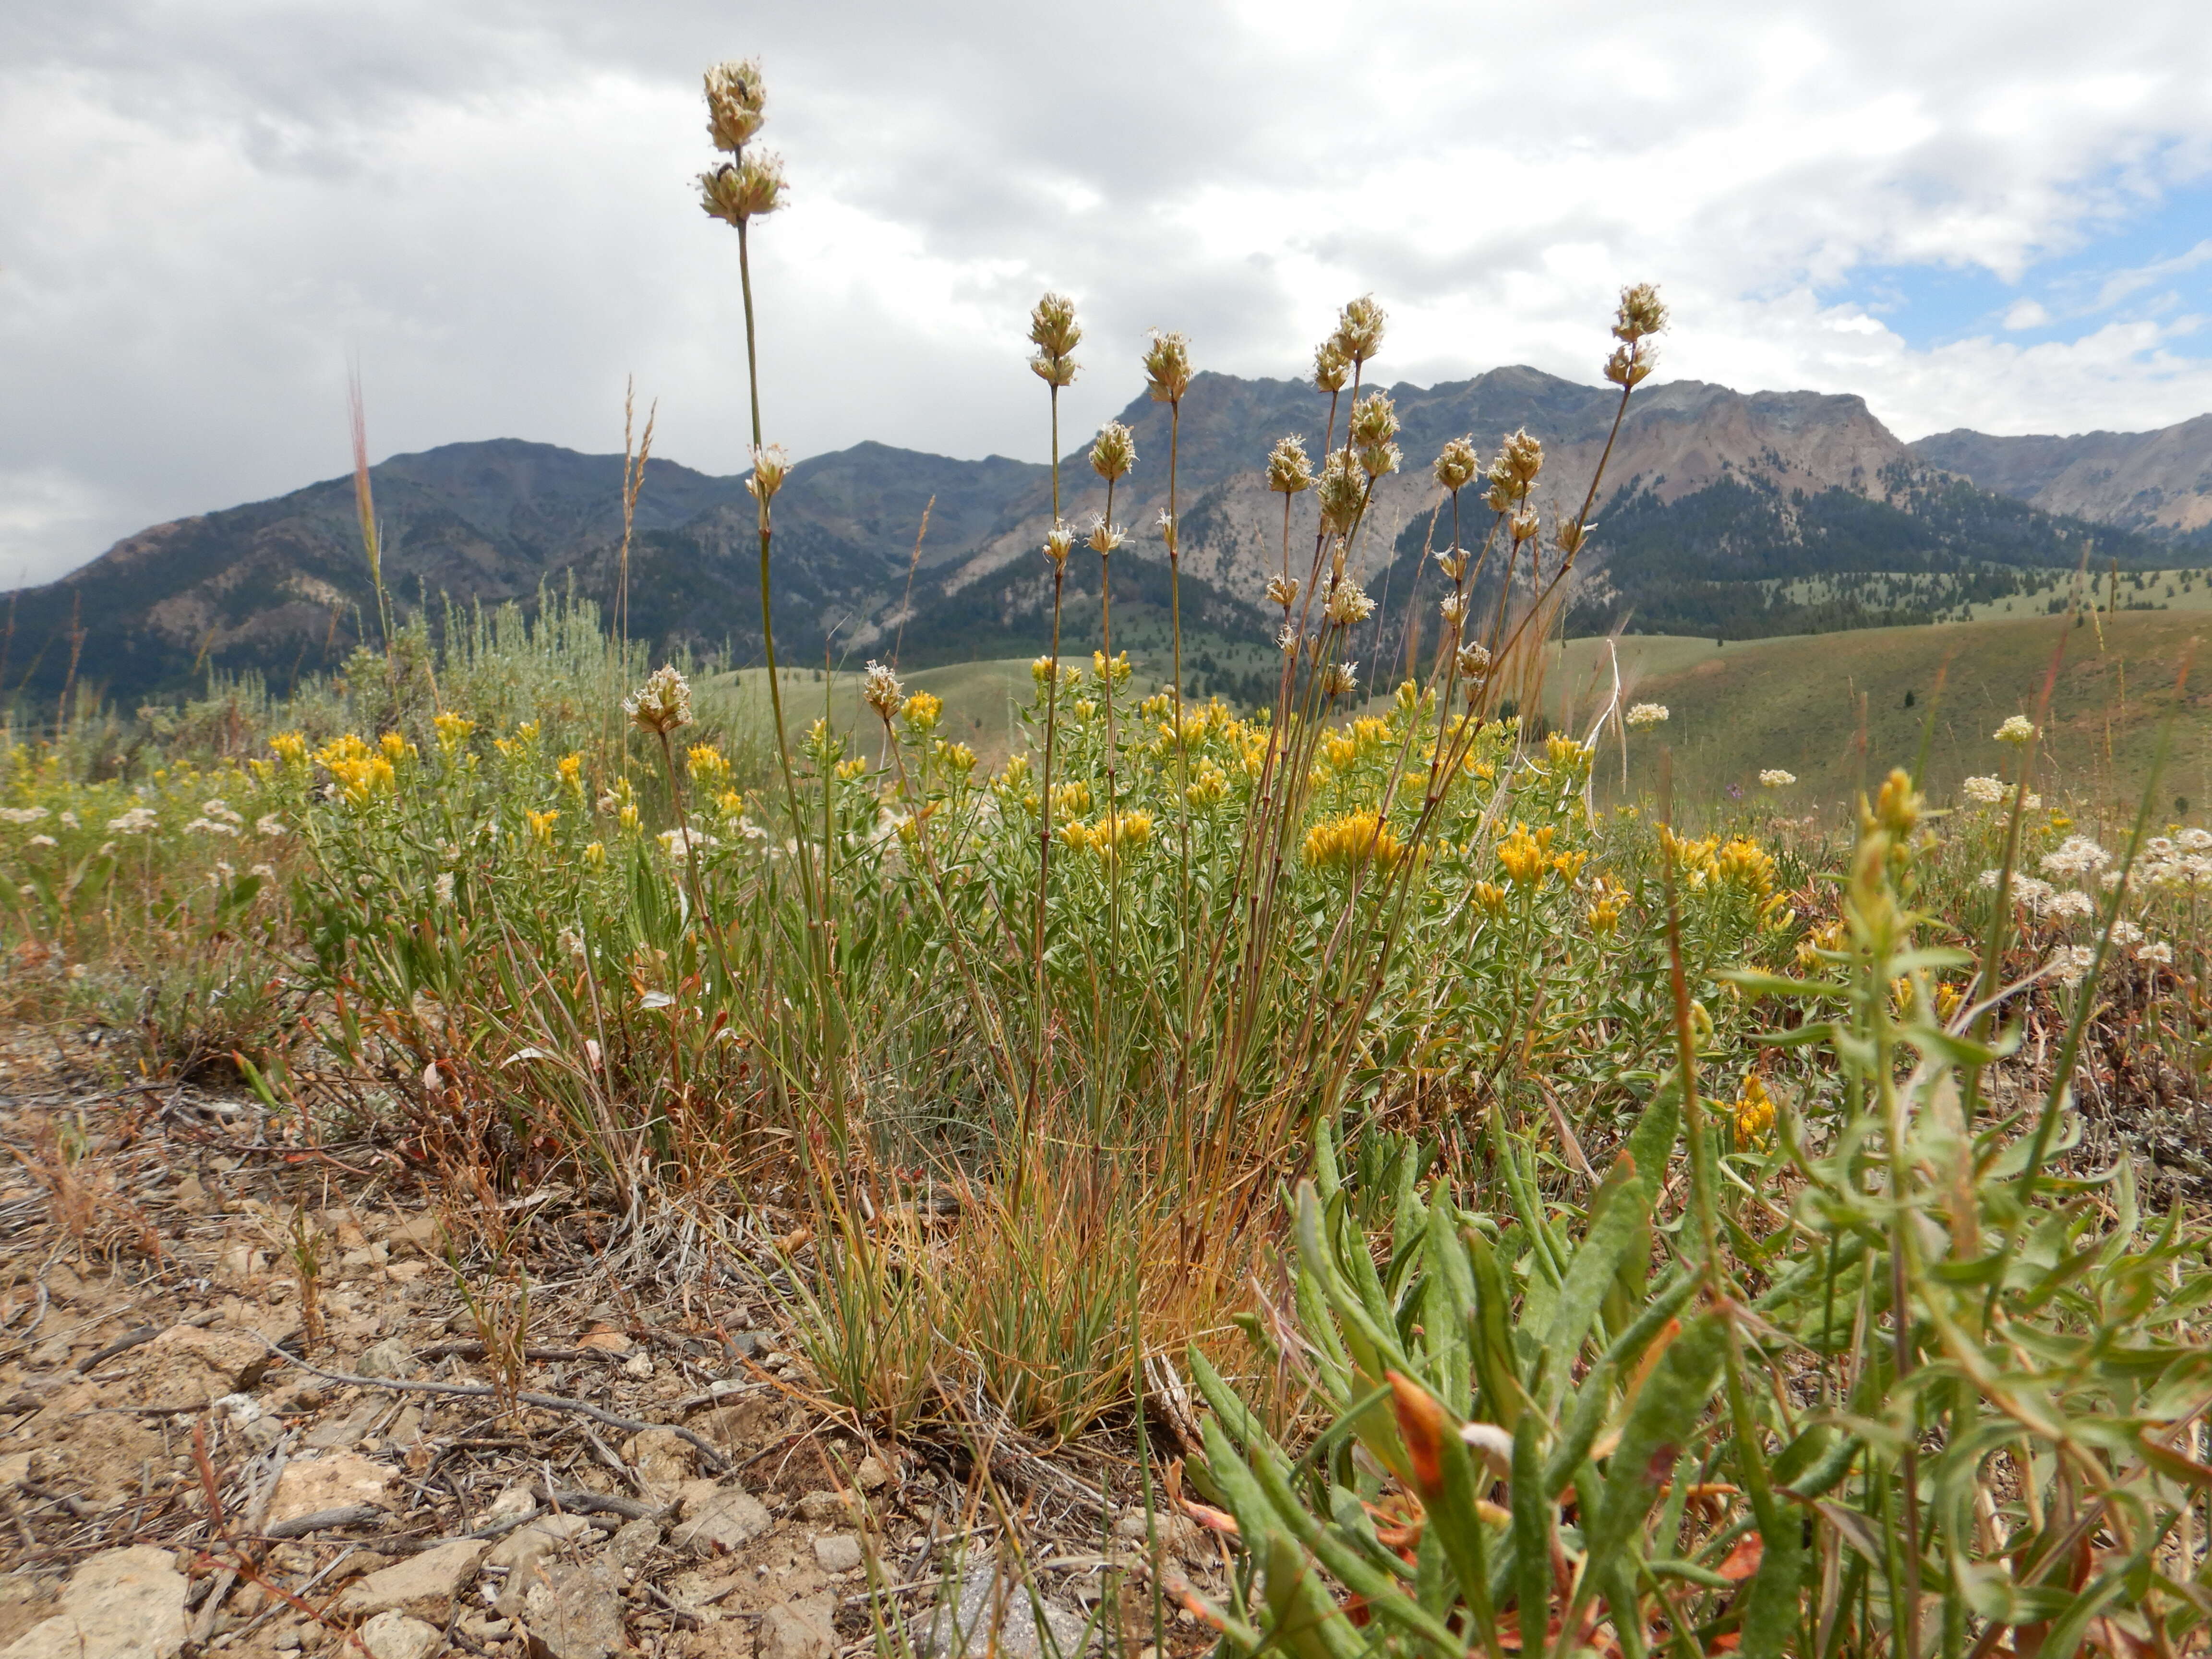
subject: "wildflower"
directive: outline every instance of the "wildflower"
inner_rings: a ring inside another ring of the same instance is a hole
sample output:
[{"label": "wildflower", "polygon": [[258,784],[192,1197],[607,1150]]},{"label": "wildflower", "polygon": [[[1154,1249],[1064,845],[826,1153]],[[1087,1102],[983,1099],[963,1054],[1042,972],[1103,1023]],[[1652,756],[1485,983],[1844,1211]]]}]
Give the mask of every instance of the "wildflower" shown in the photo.
[{"label": "wildflower", "polygon": [[1318,823],[1307,831],[1303,848],[1304,862],[1316,868],[1348,872],[1362,869],[1371,862],[1386,872],[1395,867],[1406,849],[1385,821],[1373,809],[1361,808]]},{"label": "wildflower", "polygon": [[[834,769],[834,775],[838,781],[848,782],[864,776],[870,768],[866,759],[856,757],[838,762]],[[733,812],[738,810],[743,798],[734,790],[722,792],[716,799],[725,811]]]},{"label": "wildflower", "polygon": [[1056,570],[1064,568],[1073,545],[1076,533],[1073,526],[1062,520],[1056,520],[1046,536],[1043,550]]},{"label": "wildflower", "polygon": [[605,850],[603,842],[595,841],[586,844],[582,855],[585,865],[596,869],[604,867],[606,860]]},{"label": "wildflower", "polygon": [[61,826],[72,830],[81,828],[81,822],[76,811],[64,810],[59,816],[58,822]]},{"label": "wildflower", "polygon": [[1455,494],[1480,474],[1481,465],[1470,434],[1447,441],[1433,465],[1433,475],[1437,484],[1446,491]]},{"label": "wildflower", "polygon": [[1313,379],[1316,390],[1333,394],[1340,392],[1347,382],[1351,366],[1349,358],[1333,338],[1323,342],[1315,349]]},{"label": "wildflower", "polygon": [[2125,946],[2138,943],[2145,937],[2143,930],[2137,924],[2120,919],[2113,923],[2110,932],[2111,941],[2116,945]]},{"label": "wildflower", "polygon": [[1349,533],[1364,508],[1370,483],[1358,467],[1349,463],[1342,451],[1332,451],[1327,459],[1317,487],[1317,499],[1322,521],[1325,528],[1336,534]]},{"label": "wildflower", "polygon": [[708,851],[720,844],[714,837],[696,830],[679,827],[661,833],[657,838],[664,852],[675,862],[684,863],[691,850]]},{"label": "wildflower", "polygon": [[434,716],[433,726],[439,747],[442,752],[450,755],[462,745],[475,729],[475,722],[455,714],[441,711]]},{"label": "wildflower", "polygon": [[783,204],[787,184],[781,156],[772,154],[755,154],[697,175],[702,211],[734,227],[778,210]]},{"label": "wildflower", "polygon": [[[1301,636],[1296,626],[1286,623],[1279,631],[1276,636],[1276,645],[1285,656],[1295,655],[1300,647]],[[1289,602],[1286,599],[1284,602],[1287,609]]]},{"label": "wildflower", "polygon": [[764,120],[765,88],[758,59],[730,60],[710,67],[704,74],[704,88],[708,113],[708,130],[714,149],[736,155],[759,130]]},{"label": "wildflower", "polygon": [[1393,441],[1401,427],[1390,399],[1382,392],[1374,392],[1361,398],[1355,406],[1348,429],[1350,443],[1357,451],[1361,467],[1370,478],[1396,471],[1401,459],[1401,453]]},{"label": "wildflower", "polygon": [[[255,829],[257,835],[265,838],[276,837],[286,834],[286,826],[281,816],[274,811],[264,815],[256,821]],[[116,827],[112,823],[110,828]]]},{"label": "wildflower", "polygon": [[1507,837],[1498,845],[1498,858],[1510,881],[1517,885],[1530,886],[1540,885],[1550,867],[1549,849],[1555,831],[1549,825],[1532,834],[1525,825],[1516,821]]},{"label": "wildflower", "polygon": [[1181,332],[1156,331],[1152,330],[1142,362],[1152,401],[1178,402],[1188,389],[1191,375],[1186,337]]},{"label": "wildflower", "polygon": [[1110,483],[1127,474],[1133,467],[1136,459],[1133,435],[1127,426],[1117,422],[1109,422],[1101,428],[1091,452],[1091,464],[1098,476]]},{"label": "wildflower", "polygon": [[1589,764],[1594,755],[1594,750],[1563,733],[1554,732],[1548,735],[1546,740],[1547,758],[1553,769],[1571,774],[1578,772]]},{"label": "wildflower", "polygon": [[1054,814],[1071,819],[1089,812],[1092,804],[1092,796],[1088,783],[1080,780],[1054,785],[1051,793]]},{"label": "wildflower", "polygon": [[[383,734],[380,740],[380,746],[386,758],[396,766],[416,752],[402,733],[392,730]],[[518,738],[535,738],[536,728],[533,723],[518,733]]]},{"label": "wildflower", "polygon": [[1109,664],[1103,651],[1093,652],[1093,675],[1102,684],[1105,684],[1110,673],[1113,684],[1118,685],[1126,684],[1132,677],[1133,668],[1127,652],[1117,653]]},{"label": "wildflower", "polygon": [[2197,828],[2191,828],[2181,831],[2176,839],[2179,847],[2186,851],[2199,852],[2212,849],[2212,831]]},{"label": "wildflower", "polygon": [[2075,878],[2103,869],[2111,860],[2111,854],[2087,837],[2074,836],[2067,838],[2058,848],[2040,859],[2040,867],[2047,873],[2063,878]]},{"label": "wildflower", "polygon": [[641,731],[662,737],[692,723],[690,688],[683,676],[670,665],[654,671],[643,686],[623,700],[624,713]]},{"label": "wildflower", "polygon": [[1266,591],[1267,597],[1269,600],[1280,605],[1287,611],[1295,603],[1301,586],[1300,580],[1279,574],[1269,579]]},{"label": "wildflower", "polygon": [[2030,743],[2036,738],[2038,727],[2023,715],[2016,714],[2008,718],[1992,735],[1996,741],[2021,745]]},{"label": "wildflower", "polygon": [[2022,805],[2025,811],[2039,811],[2043,804],[2041,798],[2039,794],[2030,793],[2024,796]]},{"label": "wildflower", "polygon": [[866,664],[862,691],[863,701],[887,723],[897,711],[902,700],[902,688],[896,674],[889,667],[872,659]]},{"label": "wildflower", "polygon": [[186,833],[198,833],[225,836],[237,836],[239,830],[234,826],[203,817],[193,819],[185,825]]},{"label": "wildflower", "polygon": [[1455,593],[1446,596],[1440,603],[1440,611],[1447,623],[1455,630],[1459,628],[1466,614],[1468,604],[1465,595]]},{"label": "wildflower", "polygon": [[234,866],[226,861],[218,860],[213,865],[210,875],[210,884],[219,888],[228,884],[235,874]]},{"label": "wildflower", "polygon": [[1964,780],[1961,787],[1963,793],[1968,801],[1978,805],[1993,805],[2002,803],[2008,792],[2001,779],[1992,776],[1970,776]]},{"label": "wildflower", "polygon": [[526,817],[530,831],[534,837],[543,842],[550,842],[553,827],[562,814],[558,810],[526,811]]},{"label": "wildflower", "polygon": [[1387,324],[1387,314],[1370,294],[1352,301],[1340,308],[1338,324],[1329,340],[1337,353],[1354,365],[1363,364],[1379,352]]},{"label": "wildflower", "polygon": [[1357,662],[1347,661],[1328,665],[1322,675],[1322,688],[1325,696],[1334,697],[1352,695],[1357,689]]},{"label": "wildflower", "polygon": [[1103,557],[1109,556],[1123,544],[1126,539],[1126,533],[1121,526],[1109,522],[1103,514],[1095,516],[1088,540],[1088,545]]},{"label": "wildflower", "polygon": [[1782,788],[1794,784],[1798,781],[1794,774],[1781,769],[1763,769],[1759,775],[1759,781],[1764,787],[1770,788]]},{"label": "wildflower", "polygon": [[2051,975],[2063,987],[2070,989],[2079,985],[2094,963],[2096,953],[2094,948],[2087,945],[2060,946],[2046,965]]},{"label": "wildflower", "polygon": [[[1029,338],[1038,348],[1038,358],[1031,366],[1051,384],[1062,386],[1071,382],[1077,366],[1066,361],[1081,338],[1081,330],[1077,321],[1073,301],[1064,295],[1048,290],[1032,310]],[[1064,374],[1049,374],[1037,363],[1064,367]]]},{"label": "wildflower", "polygon": [[1487,881],[1478,881],[1474,885],[1473,891],[1476,902],[1487,912],[1493,915],[1500,913],[1504,909],[1509,896],[1506,889]]},{"label": "wildflower", "polygon": [[434,890],[437,902],[443,906],[449,906],[454,902],[455,878],[451,872],[439,873],[434,883]]},{"label": "wildflower", "polygon": [[[109,830],[133,836],[144,833],[155,828],[158,821],[157,814],[148,807],[137,806],[130,809],[121,815],[107,821],[106,827]],[[265,824],[269,820],[265,817],[262,822]],[[270,833],[264,829],[262,833]]]},{"label": "wildflower", "polygon": [[976,763],[977,757],[972,748],[963,743],[947,743],[939,741],[935,751],[939,759],[951,771],[963,775],[972,770]]},{"label": "wildflower", "polygon": [[2160,939],[2142,944],[2135,952],[2139,960],[2156,965],[2166,965],[2171,963],[2173,958],[2172,946],[2168,943]]},{"label": "wildflower", "polygon": [[2011,885],[2014,902],[2034,912],[2039,912],[2052,899],[2055,890],[2051,884],[2032,877],[2016,875]]},{"label": "wildflower", "polygon": [[1873,810],[1873,821],[1899,840],[1909,834],[1916,823],[1924,800],[1913,788],[1911,775],[1901,769],[1893,769],[1881,787]]},{"label": "wildflower", "polygon": [[1351,626],[1364,621],[1375,612],[1376,603],[1353,578],[1342,577],[1332,582],[1325,609],[1328,620],[1340,626]]},{"label": "wildflower", "polygon": [[1523,428],[1504,438],[1498,456],[1493,463],[1491,477],[1497,478],[1501,465],[1507,481],[1524,488],[1534,482],[1541,471],[1544,457],[1540,441],[1528,434]]},{"label": "wildflower", "polygon": [[2087,894],[2073,889],[2054,893],[2045,906],[2048,914],[2062,920],[2082,920],[2092,916],[2095,911],[2094,902]]},{"label": "wildflower", "polygon": [[1534,539],[1539,532],[1540,526],[1540,519],[1534,508],[1528,508],[1514,515],[1508,526],[1514,541],[1519,544]]},{"label": "wildflower", "polygon": [[1314,478],[1310,461],[1300,440],[1292,434],[1279,439],[1270,453],[1266,468],[1267,487],[1271,492],[1295,495],[1312,487]]},{"label": "wildflower", "polygon": [[32,848],[53,848],[58,845],[57,839],[52,836],[44,834],[32,836],[26,844]]},{"label": "wildflower", "polygon": [[1641,729],[1666,722],[1671,716],[1667,706],[1649,702],[1633,705],[1625,715],[1625,722],[1631,729]]},{"label": "wildflower", "polygon": [[587,948],[580,933],[574,928],[564,927],[559,932],[556,940],[557,946],[563,954],[580,960],[587,958]]},{"label": "wildflower", "polygon": [[0,808],[0,821],[17,825],[25,825],[42,821],[49,815],[49,810],[42,805],[21,808]]},{"label": "wildflower", "polygon": [[1776,1114],[1772,1097],[1757,1074],[1747,1075],[1735,1101],[1734,1113],[1735,1131],[1739,1142],[1753,1143],[1763,1140],[1773,1126]]},{"label": "wildflower", "polygon": [[1455,655],[1455,665],[1460,675],[1472,683],[1478,683],[1487,678],[1492,665],[1491,653],[1479,643],[1462,646]]},{"label": "wildflower", "polygon": [[1601,934],[1608,933],[1615,928],[1625,911],[1629,895],[1626,889],[1608,875],[1597,878],[1596,888],[1588,912],[1588,921],[1593,932]]},{"label": "wildflower", "polygon": [[790,468],[787,454],[780,444],[753,447],[751,452],[752,469],[744,482],[747,491],[765,508],[786,480]]},{"label": "wildflower", "polygon": [[270,749],[279,759],[289,764],[304,763],[307,753],[306,741],[302,734],[297,732],[289,732],[272,736],[269,741]]},{"label": "wildflower", "polygon": [[1646,283],[1623,289],[1613,333],[1622,342],[1632,344],[1646,336],[1663,331],[1668,325],[1668,313],[1653,284]]},{"label": "wildflower", "polygon": [[1201,762],[1196,775],[1186,789],[1186,797],[1192,805],[1203,807],[1217,805],[1227,796],[1229,785],[1225,773],[1212,759]]}]

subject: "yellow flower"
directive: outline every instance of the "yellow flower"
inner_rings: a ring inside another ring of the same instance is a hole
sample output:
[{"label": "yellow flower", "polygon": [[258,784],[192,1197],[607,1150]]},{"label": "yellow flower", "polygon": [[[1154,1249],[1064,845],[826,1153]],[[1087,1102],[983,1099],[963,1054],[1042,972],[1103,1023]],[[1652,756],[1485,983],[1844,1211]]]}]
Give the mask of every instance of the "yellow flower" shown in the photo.
[{"label": "yellow flower", "polygon": [[301,733],[293,731],[276,734],[270,738],[270,748],[282,761],[290,765],[298,765],[304,762],[307,753],[306,740]]},{"label": "yellow flower", "polygon": [[583,858],[586,864],[593,868],[603,868],[606,860],[605,849],[602,842],[595,841],[587,844],[583,852]]},{"label": "yellow flower", "polygon": [[1745,837],[1734,837],[1719,849],[1713,862],[1719,878],[1763,902],[1771,894],[1777,870],[1776,860],[1755,842]]},{"label": "yellow flower", "polygon": [[580,800],[583,798],[584,787],[581,772],[582,756],[579,750],[562,757],[556,764],[557,775],[562,785],[571,790]]},{"label": "yellow flower", "polygon": [[1322,821],[1309,830],[1304,842],[1304,860],[1313,867],[1348,872],[1360,870],[1372,861],[1387,872],[1404,856],[1404,847],[1390,828],[1373,809],[1362,808]]},{"label": "yellow flower", "polygon": [[867,761],[857,757],[839,762],[834,769],[834,775],[838,781],[849,782],[866,775],[869,769]]},{"label": "yellow flower", "polygon": [[368,761],[374,752],[360,737],[348,732],[315,751],[313,757],[316,763],[328,769],[341,763]]},{"label": "yellow flower", "polygon": [[940,717],[944,705],[941,698],[926,691],[916,691],[908,696],[900,709],[901,715],[916,732],[926,732],[933,728]]},{"label": "yellow flower", "polygon": [[1201,762],[1196,776],[1186,790],[1187,799],[1194,805],[1203,807],[1218,804],[1227,796],[1229,786],[1226,774],[1211,759]]},{"label": "yellow flower", "polygon": [[963,775],[972,770],[976,763],[976,756],[972,748],[963,743],[949,743],[940,740],[936,746],[936,757],[951,771]]},{"label": "yellow flower", "polygon": [[396,766],[404,758],[416,753],[413,747],[398,731],[392,731],[382,734],[380,745],[384,756]]},{"label": "yellow flower", "polygon": [[532,834],[540,842],[550,842],[553,826],[562,815],[558,810],[526,811],[526,816]]},{"label": "yellow flower", "polygon": [[1510,881],[1519,885],[1540,885],[1549,866],[1548,848],[1556,831],[1549,825],[1532,834],[1524,824],[1516,821],[1508,837],[1497,847],[1498,861]]},{"label": "yellow flower", "polygon": [[1112,684],[1117,686],[1125,684],[1131,677],[1133,669],[1127,651],[1117,653],[1109,664],[1103,651],[1093,651],[1093,677],[1103,684],[1106,682],[1110,669]]},{"label": "yellow flower", "polygon": [[1764,1140],[1772,1128],[1776,1115],[1774,1103],[1762,1081],[1755,1073],[1746,1077],[1735,1104],[1734,1116],[1738,1141],[1753,1145]]},{"label": "yellow flower", "polygon": [[1473,889],[1475,899],[1484,910],[1492,915],[1501,914],[1507,905],[1508,893],[1504,888],[1486,881],[1477,881]]},{"label": "yellow flower", "polygon": [[1092,805],[1092,797],[1087,782],[1079,780],[1054,786],[1052,792],[1052,805],[1055,816],[1074,818],[1088,811]]},{"label": "yellow flower", "polygon": [[1948,1024],[1965,1003],[1965,993],[1962,987],[1947,982],[1937,984],[1935,994],[1936,1010],[1939,1019]]},{"label": "yellow flower", "polygon": [[1594,750],[1564,733],[1553,732],[1547,737],[1546,743],[1547,757],[1554,769],[1571,775],[1577,774],[1588,766]]},{"label": "yellow flower", "polygon": [[1589,855],[1585,850],[1575,850],[1553,854],[1552,860],[1552,866],[1565,883],[1571,884],[1577,878]]},{"label": "yellow flower", "polygon": [[701,781],[702,787],[708,787],[730,772],[730,763],[715,746],[706,743],[690,745],[686,751],[686,764],[689,774]]},{"label": "yellow flower", "polygon": [[461,745],[474,731],[475,722],[449,712],[441,712],[434,717],[433,722],[439,746],[441,750],[449,754]]},{"label": "yellow flower", "polygon": [[1609,876],[1597,877],[1595,891],[1587,915],[1593,933],[1602,934],[1612,933],[1625,911],[1629,895],[1626,887]]},{"label": "yellow flower", "polygon": [[1811,928],[1796,947],[1796,959],[1802,971],[1813,972],[1823,965],[1820,951],[1834,952],[1844,949],[1846,925],[1839,919]]},{"label": "yellow flower", "polygon": [[618,822],[626,831],[637,832],[641,827],[641,818],[638,807],[634,803],[622,805],[617,814]]}]

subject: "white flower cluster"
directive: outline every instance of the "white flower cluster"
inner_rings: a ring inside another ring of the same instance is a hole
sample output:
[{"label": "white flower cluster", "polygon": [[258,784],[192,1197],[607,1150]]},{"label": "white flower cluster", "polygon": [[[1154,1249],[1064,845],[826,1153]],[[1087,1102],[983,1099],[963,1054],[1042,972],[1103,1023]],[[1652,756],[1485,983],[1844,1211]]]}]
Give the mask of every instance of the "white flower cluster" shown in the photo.
[{"label": "white flower cluster", "polygon": [[158,822],[158,816],[151,808],[138,806],[130,809],[119,816],[107,821],[106,829],[127,835],[143,834],[155,828]]},{"label": "white flower cluster", "polygon": [[240,832],[235,824],[201,816],[185,824],[185,832],[236,837]]},{"label": "white flower cluster", "polygon": [[2001,779],[1995,776],[1969,776],[1961,783],[1962,793],[1969,802],[1979,805],[1996,805],[2006,800],[2008,791]]},{"label": "white flower cluster", "polygon": [[1764,787],[1770,788],[1780,788],[1793,785],[1797,781],[1796,775],[1783,769],[1768,769],[1759,773],[1759,781]]},{"label": "white flower cluster", "polygon": [[2058,848],[2041,859],[2040,866],[2045,872],[2063,878],[2076,878],[2101,870],[2111,862],[2111,854],[2094,841],[2085,836],[2073,836],[2066,838]]},{"label": "white flower cluster", "polygon": [[1995,740],[2014,744],[2025,744],[2033,740],[2039,728],[2023,715],[2016,714],[2008,718],[1992,735]]},{"label": "white flower cluster", "polygon": [[43,806],[0,808],[0,821],[16,825],[27,825],[42,821],[49,816],[48,809]]},{"label": "white flower cluster", "polygon": [[2095,961],[2094,949],[2086,945],[2060,946],[2051,959],[2048,967],[2051,976],[2062,986],[2071,988],[2079,984]]},{"label": "white flower cluster", "polygon": [[2145,844],[2143,858],[2137,868],[2137,877],[2143,889],[2212,890],[2212,832],[2193,828],[2181,831],[2177,837],[2155,836]]},{"label": "white flower cluster", "polygon": [[672,860],[681,864],[685,860],[690,850],[710,851],[720,844],[714,837],[694,830],[677,828],[661,833],[658,838],[664,850]]},{"label": "white flower cluster", "polygon": [[1667,706],[1654,703],[1645,702],[1634,705],[1629,708],[1625,717],[1626,726],[1633,729],[1642,729],[1666,722],[1671,716]]}]

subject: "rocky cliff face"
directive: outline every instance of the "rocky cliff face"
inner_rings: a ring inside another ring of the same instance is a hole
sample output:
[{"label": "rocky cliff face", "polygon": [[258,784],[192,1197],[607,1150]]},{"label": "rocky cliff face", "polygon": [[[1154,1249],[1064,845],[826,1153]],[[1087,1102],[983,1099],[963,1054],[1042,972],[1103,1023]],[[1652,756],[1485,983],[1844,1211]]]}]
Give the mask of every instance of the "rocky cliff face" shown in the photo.
[{"label": "rocky cliff face", "polygon": [[2073,435],[1991,436],[1961,428],[1918,440],[1910,447],[1918,457],[1988,489],[2021,499],[2045,511],[2179,539],[2212,532],[2212,414],[2154,431],[2133,434],[2100,432]]}]

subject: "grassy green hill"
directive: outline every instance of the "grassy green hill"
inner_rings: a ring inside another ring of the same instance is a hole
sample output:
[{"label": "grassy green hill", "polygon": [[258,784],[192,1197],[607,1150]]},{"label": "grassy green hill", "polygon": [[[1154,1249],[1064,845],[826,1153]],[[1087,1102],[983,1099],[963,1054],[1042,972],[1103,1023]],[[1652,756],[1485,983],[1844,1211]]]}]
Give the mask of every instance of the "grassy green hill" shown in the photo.
[{"label": "grassy green hill", "polygon": [[[2160,797],[2185,799],[2199,815],[2212,803],[2212,663],[2197,663],[2212,628],[2203,611],[2122,612],[2068,626],[2063,617],[2043,617],[1786,637],[1717,647],[1712,639],[1633,635],[1619,642],[1628,697],[1667,705],[1672,716],[1663,726],[1631,736],[1628,791],[1656,788],[1662,750],[1670,750],[1677,795],[1692,800],[1758,793],[1760,769],[1783,768],[1800,779],[1777,802],[1808,810],[1847,801],[1861,779],[1915,760],[1934,709],[1927,782],[1939,801],[1954,793],[1964,775],[1996,772],[2007,754],[1988,735],[2010,714],[2034,713],[2057,653],[2049,720],[2051,741],[2038,775],[2043,791],[2107,803],[2141,789],[2165,715],[2178,716]],[[1547,714],[1583,730],[1610,681],[1603,641],[1572,641],[1547,685]],[[1617,746],[1601,763],[1601,787],[1618,793],[1622,774]]]}]

